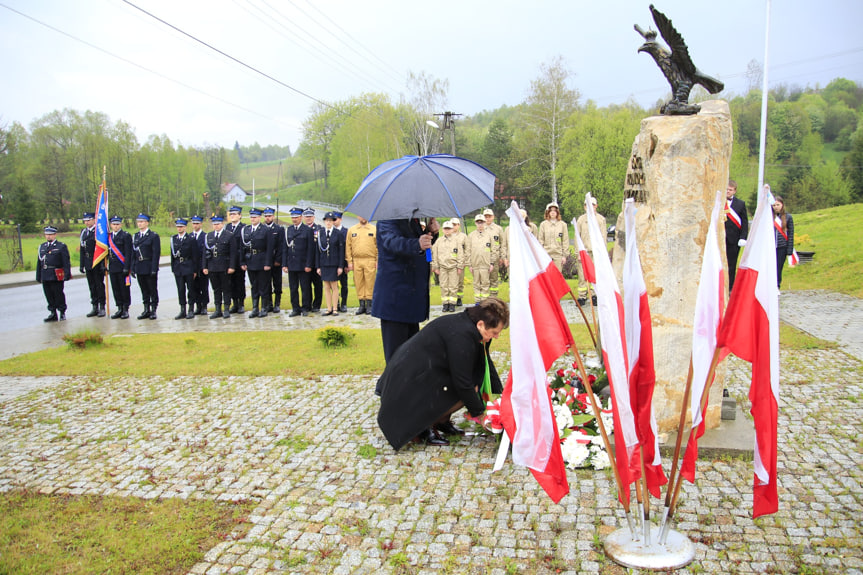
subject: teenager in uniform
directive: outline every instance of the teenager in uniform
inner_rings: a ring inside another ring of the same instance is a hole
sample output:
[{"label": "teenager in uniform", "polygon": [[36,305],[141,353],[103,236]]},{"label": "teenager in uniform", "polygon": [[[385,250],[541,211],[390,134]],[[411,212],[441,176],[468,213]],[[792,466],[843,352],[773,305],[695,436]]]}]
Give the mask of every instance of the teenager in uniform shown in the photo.
[{"label": "teenager in uniform", "polygon": [[131,234],[122,229],[122,218],[116,214],[110,218],[111,231],[108,237],[109,253],[107,258],[109,275],[114,302],[117,307],[116,311],[111,315],[111,319],[129,319],[129,308],[131,304],[130,274],[133,254]]},{"label": "teenager in uniform", "polygon": [[212,216],[211,220],[214,230],[205,236],[205,253],[202,273],[208,277],[213,289],[213,299],[215,306],[215,310],[208,318],[230,318],[231,278],[238,267],[238,253],[236,241],[231,233],[223,229],[223,216]]},{"label": "teenager in uniform", "polygon": [[340,310],[338,287],[339,276],[343,273],[343,263],[345,259],[344,235],[334,227],[336,217],[334,212],[327,212],[324,217],[325,229],[319,232],[317,240],[316,268],[317,274],[322,280],[328,310],[321,315],[338,315]]},{"label": "teenager in uniform", "polygon": [[158,276],[160,252],[160,236],[154,231],[149,230],[150,219],[149,215],[142,213],[136,217],[136,223],[139,230],[133,237],[132,241],[133,253],[131,269],[132,276],[137,278],[143,301],[144,310],[136,319],[157,319],[156,311],[159,302],[158,291]]},{"label": "teenager in uniform", "polygon": [[273,252],[273,265],[270,271],[270,284],[272,296],[267,302],[267,312],[280,313],[281,311],[280,307],[283,290],[282,268],[284,263],[284,227],[275,222],[275,211],[273,207],[268,207],[263,210],[264,221],[264,225],[269,228],[274,237]]},{"label": "teenager in uniform", "polygon": [[494,247],[491,235],[485,228],[485,218],[481,213],[475,216],[476,229],[468,235],[465,252],[465,261],[473,276],[475,302],[479,303],[485,298],[489,297],[490,275],[494,259],[500,257]]},{"label": "teenager in uniform", "polygon": [[189,218],[192,225],[192,230],[190,233],[195,240],[198,246],[198,256],[199,266],[194,281],[194,289],[195,299],[188,304],[190,305],[195,304],[195,315],[206,315],[209,302],[209,278],[201,272],[204,264],[204,247],[206,234],[202,229],[203,218],[197,214]]},{"label": "teenager in uniform", "polygon": [[432,263],[432,270],[439,278],[442,306],[442,312],[454,312],[456,307],[456,297],[459,272],[464,270],[464,252],[459,238],[455,236],[453,223],[450,219],[443,223],[442,227],[444,234],[434,245],[432,249],[433,258]]},{"label": "teenager in uniform", "polygon": [[273,265],[273,251],[274,237],[269,228],[261,222],[262,211],[253,207],[249,212],[250,218],[250,224],[245,226],[239,231],[241,247],[240,256],[240,268],[248,273],[251,286],[251,295],[253,308],[248,318],[267,317],[267,303],[270,299],[271,277],[270,271]]},{"label": "teenager in uniform", "polygon": [[313,237],[312,230],[302,222],[303,210],[297,206],[290,210],[291,224],[285,228],[285,255],[283,263],[283,267],[288,274],[290,295],[292,310],[288,317],[307,316],[311,308],[311,276],[314,264]]},{"label": "teenager in uniform", "polygon": [[71,279],[71,263],[67,246],[56,239],[57,229],[52,226],[46,226],[44,232],[46,241],[39,246],[38,253],[38,264],[36,272],[36,281],[42,284],[43,290],[47,303],[49,314],[43,321],[47,322],[62,321],[66,320],[65,313],[67,308],[64,290],[64,282]]},{"label": "teenager in uniform", "polygon": [[[232,304],[230,308],[230,313],[244,313],[245,287],[245,272],[242,268],[237,268],[234,274],[230,275],[232,285],[231,296]],[[241,220],[242,208],[237,206],[232,206],[228,211],[229,223],[225,225],[225,229],[232,234],[237,245],[238,252],[242,257],[242,249],[239,231],[246,225]]]},{"label": "teenager in uniform", "polygon": [[80,261],[79,270],[82,275],[86,275],[90,294],[91,309],[85,317],[102,317],[106,315],[105,308],[106,302],[105,279],[105,260],[100,261],[94,268],[93,261],[96,244],[96,228],[95,213],[88,212],[83,214],[83,222],[85,226],[80,235]]},{"label": "teenager in uniform", "polygon": [[554,263],[558,270],[562,270],[563,263],[569,251],[569,238],[568,227],[566,223],[562,221],[559,206],[553,202],[546,205],[545,216],[545,220],[540,224],[538,232],[538,239]]},{"label": "teenager in uniform", "polygon": [[[312,298],[310,312],[319,312],[320,310],[323,297],[323,287],[321,277],[313,271],[310,275]],[[303,213],[304,224],[309,227],[312,233],[312,252],[314,258],[316,246],[315,245],[318,239],[319,235],[323,230],[323,226],[315,223],[315,210],[312,208],[307,208]]]},{"label": "teenager in uniform", "polygon": [[180,306],[180,313],[174,317],[175,320],[186,319],[193,319],[195,315],[193,302],[195,297],[195,289],[194,282],[199,266],[199,251],[197,240],[190,234],[186,233],[188,221],[179,217],[175,222],[177,233],[170,238],[171,258],[171,268],[175,278]]},{"label": "teenager in uniform", "polygon": [[[461,221],[457,218],[452,218],[451,221],[453,225],[453,233],[459,243],[460,250],[464,253],[467,241],[467,234],[461,231]],[[464,296],[464,275],[465,271],[463,268],[458,274],[458,284],[456,296],[457,298],[455,304],[457,308],[462,306],[462,300]],[[464,265],[467,265],[466,260]]]},{"label": "teenager in uniform", "polygon": [[499,282],[500,268],[508,252],[507,240],[503,228],[494,221],[495,217],[493,210],[487,208],[483,211],[483,215],[485,222],[485,229],[490,234],[492,243],[492,251],[497,253],[497,257],[492,258],[492,267],[489,277],[489,291],[491,296],[497,296],[499,289]]},{"label": "teenager in uniform", "polygon": [[347,269],[353,271],[355,287],[360,305],[355,315],[371,314],[373,293],[376,274],[378,249],[377,251],[376,227],[363,218],[358,216],[358,223],[348,229],[346,240],[346,253]]}]

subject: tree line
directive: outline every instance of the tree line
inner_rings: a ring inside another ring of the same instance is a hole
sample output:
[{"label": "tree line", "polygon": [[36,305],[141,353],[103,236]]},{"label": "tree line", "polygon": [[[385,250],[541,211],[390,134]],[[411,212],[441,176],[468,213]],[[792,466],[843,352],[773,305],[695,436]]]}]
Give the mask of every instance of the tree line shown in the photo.
[{"label": "tree line", "polygon": [[[108,166],[111,211],[132,217],[140,211],[163,215],[213,212],[220,198],[222,183],[235,181],[242,165],[262,161],[285,161],[285,185],[315,181],[311,199],[346,205],[365,176],[381,162],[408,154],[455,153],[484,165],[498,176],[496,195],[499,211],[515,199],[537,220],[550,200],[558,202],[566,220],[581,213],[584,193],[590,191],[599,200],[599,210],[612,220],[619,213],[627,162],[642,119],[656,113],[659,106],[646,110],[633,101],[601,107],[589,100],[584,103],[565,60],[558,58],[542,65],[523,102],[468,116],[449,115],[448,82],[423,74],[408,76],[408,96],[395,103],[384,94],[363,94],[332,103],[314,104],[304,122],[302,140],[293,156],[289,146],[234,145],[233,150],[215,146],[188,147],[172,142],[168,135],[152,136],[140,144],[131,126],[99,112],[55,111],[34,120],[27,128],[17,123],[0,126],[0,218],[51,220],[61,223],[94,208],[103,165]],[[863,201],[863,130],[859,129],[863,105],[863,86],[839,77],[824,87],[779,86],[769,92],[765,181],[786,200],[789,209],[797,212]],[[735,132],[730,171],[744,200],[754,200],[757,180],[761,93],[754,88],[742,95],[719,94],[729,102]],[[709,98],[706,92],[693,92],[692,101]]]}]

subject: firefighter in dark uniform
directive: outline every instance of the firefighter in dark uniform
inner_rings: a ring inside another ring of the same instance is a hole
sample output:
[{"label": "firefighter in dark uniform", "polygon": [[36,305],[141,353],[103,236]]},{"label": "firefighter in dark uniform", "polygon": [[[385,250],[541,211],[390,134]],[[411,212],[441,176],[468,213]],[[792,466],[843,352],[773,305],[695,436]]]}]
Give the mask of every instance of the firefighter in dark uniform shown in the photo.
[{"label": "firefighter in dark uniform", "polygon": [[105,308],[106,302],[105,279],[105,272],[106,268],[104,259],[93,267],[93,261],[96,244],[96,228],[95,213],[83,213],[83,222],[85,226],[80,235],[80,261],[79,270],[82,275],[86,275],[90,294],[91,309],[85,317],[102,317],[106,315]]},{"label": "firefighter in dark uniform", "polygon": [[[208,276],[213,289],[215,310],[208,318],[230,318],[231,278],[238,267],[238,259],[237,244],[231,233],[223,229],[223,217],[214,215],[211,219],[214,230],[205,236],[205,255],[202,273]],[[224,311],[221,310],[224,302]]]},{"label": "firefighter in dark uniform", "polygon": [[[341,313],[347,313],[348,284],[348,270],[347,259],[342,264],[342,274],[339,275],[340,293],[340,304],[338,308]],[[339,231],[342,235],[343,244],[346,245],[347,241],[347,228],[342,225],[342,219],[343,213],[338,211],[333,212],[335,217],[334,228]]]},{"label": "firefighter in dark uniform", "polygon": [[[235,272],[230,276],[232,285],[231,296],[232,306],[231,304],[230,313],[244,313],[245,287],[245,271],[238,267]],[[237,206],[232,206],[228,211],[228,215],[229,223],[225,225],[225,229],[233,235],[237,246],[238,252],[242,257],[242,249],[239,231],[246,225],[241,220],[242,208]]]},{"label": "firefighter in dark uniform", "polygon": [[64,282],[71,279],[71,265],[69,251],[65,244],[56,240],[57,229],[49,225],[43,229],[46,241],[40,245],[38,252],[38,264],[36,272],[36,281],[42,284],[43,290],[47,303],[49,314],[43,321],[47,322],[58,321],[58,311],[60,321],[65,321],[66,301],[64,291]]},{"label": "firefighter in dark uniform", "polygon": [[275,239],[268,227],[261,223],[261,210],[253,208],[249,211],[250,219],[250,224],[245,226],[239,231],[241,247],[240,255],[241,269],[248,272],[251,286],[251,295],[253,308],[248,317],[253,318],[267,316],[266,302],[270,300],[271,278],[270,272],[273,266],[273,246]]},{"label": "firefighter in dark uniform", "polygon": [[200,266],[198,245],[196,239],[190,234],[186,233],[188,221],[179,217],[175,222],[178,233],[172,236],[170,241],[171,255],[171,268],[175,278],[180,306],[180,313],[173,319],[194,319],[195,277]]},{"label": "firefighter in dark uniform", "polygon": [[131,269],[132,276],[137,278],[143,301],[144,310],[136,319],[157,319],[156,310],[159,302],[158,291],[158,275],[160,252],[161,248],[159,235],[154,231],[149,230],[150,216],[141,212],[135,220],[139,230],[133,237],[132,241],[133,253]]},{"label": "firefighter in dark uniform", "polygon": [[190,233],[195,239],[198,246],[199,266],[194,281],[194,289],[195,299],[189,302],[190,307],[194,302],[196,315],[206,315],[209,302],[209,281],[207,276],[201,272],[204,264],[204,243],[206,234],[202,229],[202,224],[203,220],[201,216],[195,215],[190,218],[192,229]]},{"label": "firefighter in dark uniform", "polygon": [[291,224],[285,228],[285,254],[283,265],[288,274],[292,310],[288,317],[307,316],[311,308],[311,282],[312,266],[314,265],[313,236],[311,229],[302,222],[303,209],[295,207],[290,210]]},{"label": "firefighter in dark uniform", "polygon": [[270,229],[274,237],[273,258],[273,266],[270,272],[270,285],[272,293],[272,299],[267,301],[267,312],[280,313],[283,280],[282,279],[282,268],[284,260],[284,228],[275,221],[275,211],[272,207],[268,207],[263,210],[264,225]]},{"label": "firefighter in dark uniform", "polygon": [[115,303],[117,310],[111,315],[111,319],[129,319],[128,313],[131,302],[130,273],[133,254],[131,235],[122,229],[122,218],[116,214],[110,220],[111,231],[108,238],[109,249],[108,260],[108,271]]},{"label": "firefighter in dark uniform", "polygon": [[[313,271],[310,275],[311,288],[312,298],[310,311],[319,313],[323,296],[323,286],[321,278],[318,274]],[[314,256],[319,235],[323,232],[323,226],[315,223],[315,210],[312,208],[306,208],[303,213],[304,224],[308,226],[312,233],[312,252]]]}]

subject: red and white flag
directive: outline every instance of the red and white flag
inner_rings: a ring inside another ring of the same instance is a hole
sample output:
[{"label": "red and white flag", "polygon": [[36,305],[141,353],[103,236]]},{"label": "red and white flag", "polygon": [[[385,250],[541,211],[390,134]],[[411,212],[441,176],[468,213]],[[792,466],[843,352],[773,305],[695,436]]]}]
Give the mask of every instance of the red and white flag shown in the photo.
[{"label": "red and white flag", "polygon": [[582,267],[582,272],[586,281],[592,284],[596,284],[596,275],[594,263],[589,253],[586,249],[581,238],[576,224],[576,220],[573,220],[573,225],[575,228],[575,235],[577,242],[578,252]]},{"label": "red and white flag", "polygon": [[792,254],[787,257],[787,260],[790,267],[796,267],[800,262],[799,256],[795,249],[792,253]]},{"label": "red and white flag", "polygon": [[625,331],[629,364],[628,379],[637,434],[644,463],[645,478],[649,492],[659,499],[661,493],[660,488],[668,482],[663,471],[658,440],[658,431],[652,404],[656,376],[655,375],[651,319],[646,286],[640,261],[635,222],[635,199],[626,199],[624,211],[627,243],[623,271],[625,322]]},{"label": "red and white flag", "polygon": [[772,205],[769,189],[766,185],[759,194],[757,209],[750,230],[749,239],[740,263],[724,320],[719,332],[717,343],[724,355],[729,352],[752,364],[752,372],[749,395],[755,430],[753,517],[778,511],[777,464],[777,430],[779,390],[779,322],[777,276]]},{"label": "red and white flag", "polygon": [[605,234],[600,230],[589,193],[585,202],[592,247],[596,246],[594,263],[596,275],[596,291],[599,327],[603,359],[611,390],[615,440],[615,461],[621,485],[620,499],[628,506],[629,498],[629,485],[640,476],[640,455],[635,448],[639,445],[629,387],[627,350],[625,335],[623,303],[615,275],[606,248]]},{"label": "red and white flag", "polygon": [[558,502],[569,490],[558,431],[553,412],[546,374],[548,369],[555,360],[574,344],[567,320],[560,305],[560,298],[571,289],[546,252],[524,224],[517,205],[514,201],[507,213],[512,223],[510,230],[510,313],[511,367],[502,397],[500,409],[500,417],[512,445],[512,456],[515,463],[529,467],[537,480],[552,500]]},{"label": "red and white flag", "polygon": [[724,302],[724,275],[717,231],[719,226],[720,208],[722,202],[723,192],[718,190],[706,237],[700,279],[696,299],[693,327],[691,360],[692,364],[692,382],[690,400],[691,428],[696,430],[690,436],[680,473],[682,477],[694,483],[699,438],[705,433],[705,423],[701,409],[701,398],[705,388],[709,388],[712,383],[713,377],[707,382],[707,378],[717,345],[717,335],[723,318]]}]

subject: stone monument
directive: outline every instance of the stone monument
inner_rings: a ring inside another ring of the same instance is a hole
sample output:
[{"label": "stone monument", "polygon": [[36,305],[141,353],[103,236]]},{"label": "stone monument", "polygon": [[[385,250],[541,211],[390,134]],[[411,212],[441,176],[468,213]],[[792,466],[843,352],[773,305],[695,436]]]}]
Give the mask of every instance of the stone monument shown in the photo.
[{"label": "stone monument", "polygon": [[[729,106],[725,101],[712,100],[702,103],[700,114],[685,116],[655,116],[644,119],[634,143],[626,175],[624,197],[635,199],[639,249],[652,316],[656,381],[653,405],[660,433],[677,430],[690,358],[694,309],[709,221],[717,190],[724,190],[728,181],[733,132]],[[717,370],[705,418],[709,429],[719,424],[725,375],[724,361]],[[620,281],[626,238],[618,237],[614,249],[613,261]],[[724,225],[719,225],[720,251],[724,257]]]}]

